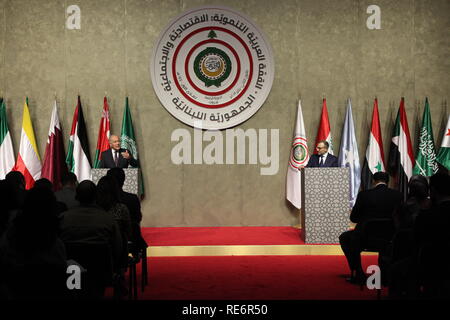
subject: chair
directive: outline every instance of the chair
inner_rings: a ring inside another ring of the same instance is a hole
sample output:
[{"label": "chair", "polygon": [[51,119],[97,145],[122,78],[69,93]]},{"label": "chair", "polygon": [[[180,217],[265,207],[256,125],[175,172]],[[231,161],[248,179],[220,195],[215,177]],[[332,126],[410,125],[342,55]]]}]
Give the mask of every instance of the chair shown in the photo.
[{"label": "chair", "polygon": [[114,267],[111,246],[106,243],[79,243],[73,242],[71,243],[65,243],[67,258],[77,261],[81,265],[87,270],[86,275],[87,279],[82,279],[82,291],[87,298],[101,298],[104,294],[106,286],[114,285]]},{"label": "chair", "polygon": [[[365,222],[361,227],[362,241],[361,243],[362,247],[362,251],[367,252],[378,252],[378,263],[381,271],[382,283],[384,283],[383,279],[386,272],[385,270],[383,257],[387,252],[390,244],[393,238],[395,231],[395,227],[394,223],[392,219],[373,219]],[[381,296],[381,288],[377,290],[377,296],[379,300]],[[361,283],[361,288],[363,286]]]}]

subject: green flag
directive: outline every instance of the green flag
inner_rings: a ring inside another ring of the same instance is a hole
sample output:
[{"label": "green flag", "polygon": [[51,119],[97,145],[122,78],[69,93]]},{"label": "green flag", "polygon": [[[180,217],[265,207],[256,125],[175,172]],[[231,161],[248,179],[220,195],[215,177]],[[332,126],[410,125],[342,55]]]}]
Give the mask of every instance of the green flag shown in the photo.
[{"label": "green flag", "polygon": [[431,119],[428,98],[426,98],[424,111],[423,116],[422,124],[419,137],[419,144],[417,153],[416,158],[416,163],[412,173],[415,175],[431,176],[438,171],[438,165],[436,161],[436,157],[435,146],[433,139],[433,135]]},{"label": "green flag", "polygon": [[[130,109],[129,108],[128,97],[126,97],[125,107],[123,116],[121,132],[121,147],[129,150],[134,158],[138,163],[139,168],[139,159],[136,141],[134,131]],[[139,173],[140,177],[139,178],[140,182],[139,183],[139,195],[142,199],[144,195],[144,186],[142,172],[140,169]]]},{"label": "green flag", "polygon": [[437,157],[437,161],[449,170],[450,170],[450,116],[449,116],[442,140],[441,146],[438,153]]}]

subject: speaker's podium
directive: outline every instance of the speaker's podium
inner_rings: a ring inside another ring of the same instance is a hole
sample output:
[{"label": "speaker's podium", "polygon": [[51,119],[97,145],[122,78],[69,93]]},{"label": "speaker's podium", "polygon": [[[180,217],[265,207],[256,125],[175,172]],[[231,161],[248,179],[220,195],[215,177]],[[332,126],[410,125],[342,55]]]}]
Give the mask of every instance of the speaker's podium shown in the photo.
[{"label": "speaker's podium", "polygon": [[349,199],[349,168],[334,168],[304,168],[302,176],[302,206],[303,210],[302,219],[303,236],[306,244],[334,244],[339,243],[339,235],[343,232],[348,230],[349,224],[349,214],[350,210]]},{"label": "speaker's podium", "polygon": [[[139,182],[140,177],[139,172],[140,168],[126,168],[128,169],[123,169],[125,173],[125,180],[123,188],[124,191],[135,194],[139,196],[138,192],[139,192]],[[92,169],[91,172],[92,180],[96,185],[100,179],[107,174],[108,168],[101,168],[97,169]]]}]

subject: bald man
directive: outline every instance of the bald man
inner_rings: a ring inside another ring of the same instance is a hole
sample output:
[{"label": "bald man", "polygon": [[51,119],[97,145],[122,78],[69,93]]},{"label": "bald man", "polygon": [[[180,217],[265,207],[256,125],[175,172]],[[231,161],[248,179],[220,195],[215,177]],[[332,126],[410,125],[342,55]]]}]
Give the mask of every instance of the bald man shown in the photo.
[{"label": "bald man", "polygon": [[103,151],[101,155],[100,168],[117,168],[115,167],[124,168],[128,168],[129,166],[136,167],[138,166],[136,159],[135,160],[129,150],[120,148],[121,144],[120,138],[116,135],[111,135],[109,139],[110,149]]}]

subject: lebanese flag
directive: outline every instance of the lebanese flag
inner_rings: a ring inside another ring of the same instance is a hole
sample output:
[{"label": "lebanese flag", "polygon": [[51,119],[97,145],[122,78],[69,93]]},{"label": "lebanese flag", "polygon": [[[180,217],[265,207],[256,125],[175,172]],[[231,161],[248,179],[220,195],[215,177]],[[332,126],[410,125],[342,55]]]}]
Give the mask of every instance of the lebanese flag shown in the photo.
[{"label": "lebanese flag", "polygon": [[77,105],[74,114],[69,142],[68,153],[66,158],[66,162],[68,165],[70,171],[74,173],[77,177],[78,182],[85,180],[91,180],[91,162],[89,152],[89,147],[86,128],[81,103],[79,95],[78,97]]},{"label": "lebanese flag", "polygon": [[41,172],[42,166],[38,151],[28,106],[28,97],[26,99],[23,110],[23,116],[20,145],[18,157],[15,166],[13,170],[21,172],[24,175],[26,184],[26,189],[31,189],[36,181],[41,177]]},{"label": "lebanese flag", "polygon": [[44,158],[41,177],[46,178],[52,182],[54,191],[56,191],[62,188],[61,178],[68,171],[65,161],[65,156],[63,140],[61,128],[57,110],[57,102],[55,100],[51,118]]},{"label": "lebanese flag", "polygon": [[372,188],[372,182],[373,174],[377,172],[385,172],[385,160],[382,137],[379,117],[378,102],[375,98],[373,109],[371,129],[368,145],[366,151],[366,155],[363,167],[362,174],[362,185],[363,191]]},{"label": "lebanese flag", "polygon": [[323,102],[322,111],[320,123],[318,130],[314,147],[314,154],[317,154],[317,151],[315,147],[316,147],[319,142],[320,141],[324,140],[328,142],[329,146],[328,153],[333,154],[333,150],[332,139],[329,121],[328,113],[326,104],[326,100],[324,97]]},{"label": "lebanese flag", "polygon": [[102,112],[102,115],[99,128],[97,144],[94,162],[94,168],[100,168],[101,154],[110,148],[109,142],[110,132],[109,106],[107,100],[106,95],[104,98],[104,104]]},{"label": "lebanese flag", "polygon": [[394,128],[390,147],[389,160],[389,168],[391,173],[395,178],[398,190],[403,193],[405,201],[408,193],[408,183],[410,178],[411,178],[415,161],[409,130],[404,103],[404,98],[402,97]]}]

